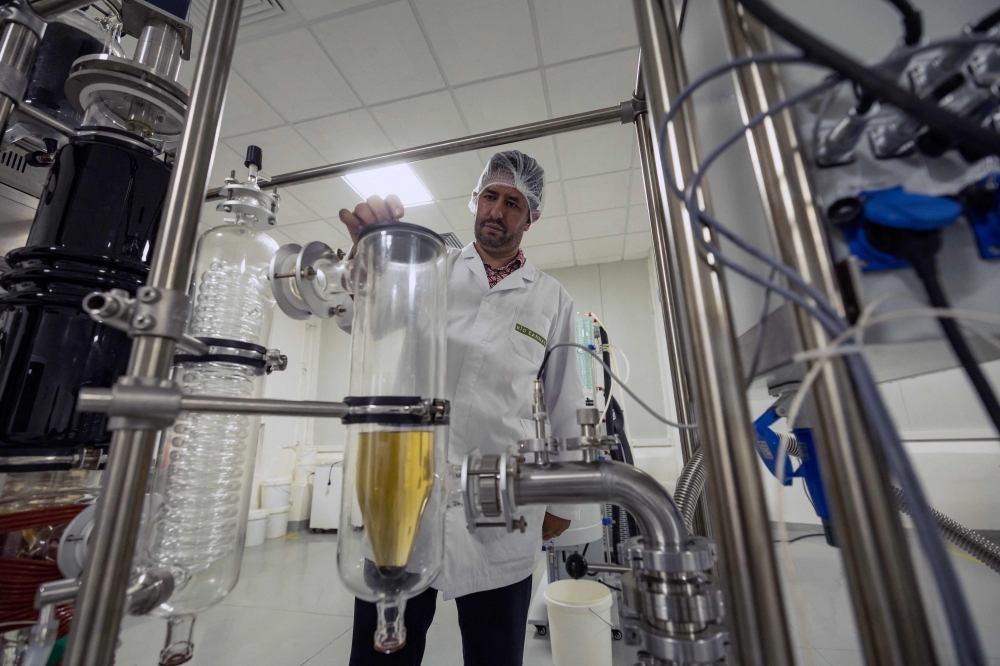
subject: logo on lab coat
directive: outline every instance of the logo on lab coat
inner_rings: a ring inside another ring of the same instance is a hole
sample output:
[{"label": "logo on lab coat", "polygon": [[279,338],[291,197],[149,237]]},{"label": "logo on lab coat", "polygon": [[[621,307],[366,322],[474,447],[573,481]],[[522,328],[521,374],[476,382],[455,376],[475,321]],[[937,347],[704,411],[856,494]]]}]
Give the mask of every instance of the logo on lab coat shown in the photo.
[{"label": "logo on lab coat", "polygon": [[546,346],[546,338],[526,327],[520,324],[516,324],[514,329],[518,332],[534,340],[544,347]]}]

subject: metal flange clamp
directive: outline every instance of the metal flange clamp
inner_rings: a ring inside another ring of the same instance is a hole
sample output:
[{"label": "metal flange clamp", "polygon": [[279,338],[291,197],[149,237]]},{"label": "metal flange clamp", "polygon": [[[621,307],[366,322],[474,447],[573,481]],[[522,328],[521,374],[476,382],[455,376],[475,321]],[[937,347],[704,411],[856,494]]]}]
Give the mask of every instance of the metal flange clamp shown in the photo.
[{"label": "metal flange clamp", "polygon": [[714,663],[724,658],[728,651],[729,639],[728,632],[721,626],[713,623],[698,633],[691,635],[678,636],[653,627],[642,619],[622,617],[622,629],[626,645],[638,646],[658,659],[673,663],[688,663],[707,664]]},{"label": "metal flange clamp", "polygon": [[149,286],[139,287],[134,300],[125,290],[115,289],[104,292],[97,291],[89,294],[83,299],[83,310],[94,320],[127,333],[130,337],[143,336],[163,337],[172,339],[184,350],[197,355],[205,355],[208,351],[208,345],[185,333],[190,310],[190,299],[186,293]]},{"label": "metal flange clamp", "polygon": [[[513,480],[517,473],[519,457],[508,454],[488,454],[480,457],[476,450],[464,458],[461,474],[461,483],[467,527],[470,532],[482,527],[504,527],[508,533],[516,531],[524,533],[527,526],[524,516],[514,518],[514,513],[517,507],[513,500]],[[478,517],[493,518],[502,518],[502,521],[480,522]]]}]

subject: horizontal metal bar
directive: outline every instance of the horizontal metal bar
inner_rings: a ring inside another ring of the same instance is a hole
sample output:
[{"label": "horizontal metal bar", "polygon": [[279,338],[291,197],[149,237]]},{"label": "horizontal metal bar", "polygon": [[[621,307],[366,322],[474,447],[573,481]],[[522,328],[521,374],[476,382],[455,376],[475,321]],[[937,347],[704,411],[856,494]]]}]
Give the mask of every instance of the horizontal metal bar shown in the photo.
[{"label": "horizontal metal bar", "polygon": [[[179,412],[190,412],[238,413],[267,415],[341,418],[349,413],[351,407],[341,402],[277,400],[273,399],[256,399],[214,396],[185,395],[181,397]],[[114,392],[108,389],[81,389],[78,396],[77,412],[86,412],[109,413],[115,400]],[[401,407],[394,409],[401,412]]]},{"label": "horizontal metal bar", "polygon": [[627,567],[615,565],[595,563],[588,563],[588,572],[601,573],[614,573],[621,574],[629,572],[633,570]]},{"label": "horizontal metal bar", "polygon": [[78,133],[77,130],[54,118],[27,103],[17,104],[15,113],[19,113],[30,119],[46,126],[69,138],[77,137]]},{"label": "horizontal metal bar", "polygon": [[[271,186],[285,186],[308,183],[340,176],[353,172],[388,165],[418,161],[521,141],[603,125],[621,122],[621,106],[617,106],[551,119],[510,128],[482,133],[388,153],[316,167],[274,176],[267,184]],[[208,190],[206,200],[222,199],[221,188]]]}]

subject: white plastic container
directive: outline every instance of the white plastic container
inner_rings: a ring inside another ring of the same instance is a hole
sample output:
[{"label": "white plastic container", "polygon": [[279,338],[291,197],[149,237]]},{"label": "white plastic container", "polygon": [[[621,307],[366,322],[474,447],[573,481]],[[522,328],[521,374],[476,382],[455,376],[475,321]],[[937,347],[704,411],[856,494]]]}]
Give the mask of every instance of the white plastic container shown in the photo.
[{"label": "white plastic container", "polygon": [[245,547],[250,547],[257,546],[263,543],[265,539],[268,524],[269,512],[265,509],[255,509],[249,511],[245,543]]},{"label": "white plastic container", "polygon": [[568,579],[554,582],[546,586],[544,594],[548,615],[549,632],[554,666],[612,666],[611,608],[613,600],[610,590],[602,584],[593,581]]},{"label": "white plastic container", "polygon": [[261,508],[266,509],[274,509],[284,507],[290,504],[291,489],[292,481],[290,477],[268,479],[261,482]]},{"label": "white plastic container", "polygon": [[283,507],[266,509],[269,514],[266,531],[266,538],[269,539],[284,537],[287,533],[287,529],[290,509],[290,504]]}]

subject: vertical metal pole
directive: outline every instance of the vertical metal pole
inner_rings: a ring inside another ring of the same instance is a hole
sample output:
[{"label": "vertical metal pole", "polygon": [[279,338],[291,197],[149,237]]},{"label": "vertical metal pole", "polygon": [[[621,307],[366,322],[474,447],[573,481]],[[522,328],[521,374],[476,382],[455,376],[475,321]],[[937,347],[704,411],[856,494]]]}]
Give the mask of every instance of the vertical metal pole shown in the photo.
[{"label": "vertical metal pole", "polygon": [[[867,664],[935,664],[936,659],[914,569],[888,481],[888,473],[872,442],[845,363],[840,359],[827,366],[812,388],[813,406],[811,418],[825,489],[831,508],[835,538],[841,548]],[[795,269],[839,307],[841,303],[824,227],[816,209],[792,112],[784,111],[746,134],[765,211],[777,241],[782,260]],[[744,122],[786,98],[776,66],[762,65],[737,70],[734,77]],[[768,34],[762,25],[731,0],[719,0],[730,47],[735,58],[772,50]],[[798,331],[805,348],[823,348],[830,342],[825,330],[806,312],[796,308]]]},{"label": "vertical metal pole", "polygon": [[[2,36],[0,40],[0,72],[10,83],[16,79],[24,83],[33,61],[34,55],[39,39],[38,35],[26,26],[20,23],[9,21],[4,25]],[[12,99],[4,94],[0,94],[0,135],[5,131],[10,114],[20,99]]]},{"label": "vertical metal pole", "polygon": [[[68,666],[108,666],[113,660],[137,537],[147,479],[159,432],[147,430],[118,430],[113,436],[99,504],[100,508],[79,595],[76,602],[71,636],[64,663]],[[157,243],[147,284],[161,289],[187,291],[197,234],[197,224],[217,139],[243,0],[213,0],[209,11],[185,127],[177,155]],[[135,339],[127,374],[139,377],[168,377],[176,343],[168,338],[144,336]]]},{"label": "vertical metal pole", "polygon": [[[696,421],[688,373],[686,349],[686,333],[671,286],[675,283],[672,266],[666,253],[667,243],[663,236],[666,226],[666,214],[661,196],[660,181],[655,159],[656,145],[650,126],[648,113],[638,114],[635,120],[639,155],[653,241],[654,258],[661,301],[661,313],[663,320],[677,419],[682,423],[691,423]],[[711,521],[708,511],[708,493],[701,493],[694,519],[694,532],[713,539]],[[685,429],[679,431],[683,459],[686,465],[699,446],[697,431]],[[640,65],[634,95],[637,100],[646,100]]]},{"label": "vertical metal pole", "polygon": [[[662,230],[655,237],[661,253],[673,263],[674,293],[688,333],[687,364],[692,370],[690,391],[696,400],[701,444],[704,449],[709,478],[710,508],[720,562],[734,662],[746,666],[790,666],[794,663],[790,638],[744,386],[723,276],[713,256],[705,253],[697,238],[704,231],[660,180],[660,198],[666,204]],[[642,68],[653,136],[666,152],[652,151],[660,174],[669,166],[681,187],[689,181],[698,158],[697,141],[690,108],[686,108],[662,129],[658,124],[673,100],[686,83],[686,73],[672,3],[659,0],[633,0],[639,35]],[[660,284],[666,284],[666,275],[660,275]]]}]

